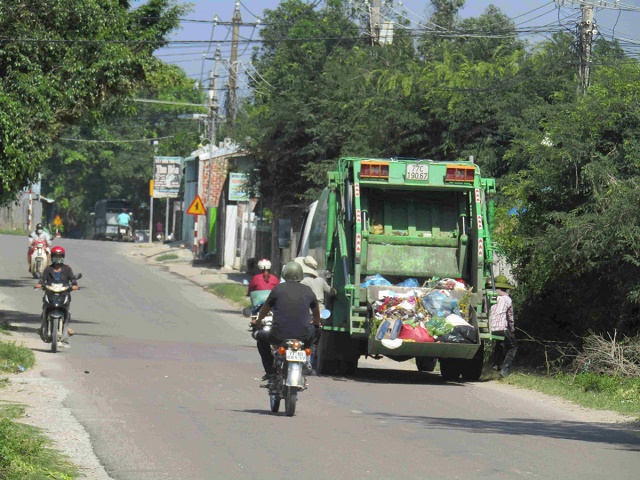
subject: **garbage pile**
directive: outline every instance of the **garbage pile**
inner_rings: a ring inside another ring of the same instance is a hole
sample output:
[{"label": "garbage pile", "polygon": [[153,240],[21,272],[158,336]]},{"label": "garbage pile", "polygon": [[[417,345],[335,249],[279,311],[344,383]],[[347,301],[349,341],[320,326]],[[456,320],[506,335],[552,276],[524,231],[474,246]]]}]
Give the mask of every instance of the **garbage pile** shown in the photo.
[{"label": "garbage pile", "polygon": [[[378,298],[372,305],[376,321],[379,325],[374,336],[376,340],[400,340],[412,342],[478,343],[477,330],[467,322],[460,310],[458,299],[471,291],[462,279],[436,279],[426,282],[424,287],[420,288],[416,279],[408,279],[396,286],[408,287],[412,289],[403,293],[391,290],[379,290]],[[365,280],[361,287],[372,285],[383,286],[391,286],[390,282],[377,274]]]}]

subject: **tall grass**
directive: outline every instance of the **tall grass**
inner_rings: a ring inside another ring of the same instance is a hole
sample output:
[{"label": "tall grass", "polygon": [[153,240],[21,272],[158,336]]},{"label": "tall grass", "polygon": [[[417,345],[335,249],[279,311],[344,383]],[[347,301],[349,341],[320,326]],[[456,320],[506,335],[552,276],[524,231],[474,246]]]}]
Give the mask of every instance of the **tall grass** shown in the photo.
[{"label": "tall grass", "polygon": [[209,286],[210,291],[217,295],[228,299],[242,307],[250,306],[250,302],[249,297],[246,296],[247,288],[245,285],[228,283],[223,283],[219,284],[213,284]]},{"label": "tall grass", "polygon": [[72,480],[78,477],[78,469],[65,457],[60,453],[50,448],[50,442],[39,430],[34,427],[22,424],[14,421],[24,414],[24,408],[18,405],[6,403],[0,403],[0,478],[7,480],[21,480],[30,479],[34,480],[47,479]]},{"label": "tall grass", "polygon": [[16,342],[8,342],[0,341],[0,371],[11,372],[32,368],[35,364],[35,356],[30,349],[22,345],[17,345]]}]

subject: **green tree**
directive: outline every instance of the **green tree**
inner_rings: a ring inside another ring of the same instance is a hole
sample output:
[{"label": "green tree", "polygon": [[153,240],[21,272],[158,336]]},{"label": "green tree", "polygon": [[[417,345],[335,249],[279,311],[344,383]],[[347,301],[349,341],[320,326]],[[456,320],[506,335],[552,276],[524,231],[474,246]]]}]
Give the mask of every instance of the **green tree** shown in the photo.
[{"label": "green tree", "polygon": [[588,329],[612,332],[614,328],[627,333],[637,329],[640,303],[640,177],[640,65],[634,61],[624,60],[596,68],[589,94],[531,117],[529,128],[521,129],[507,156],[509,160],[520,165],[520,169],[511,173],[504,190],[511,202],[519,207],[519,214],[511,220],[510,237],[502,237],[511,258],[516,264],[523,297],[522,324],[533,331],[555,337],[584,333]]},{"label": "green tree", "polygon": [[[43,192],[56,200],[56,208],[68,230],[75,228],[82,229],[89,220],[96,201],[106,198],[120,198],[128,200],[134,208],[134,218],[142,218],[148,211],[141,206],[149,203],[149,181],[152,177],[154,146],[151,140],[158,139],[157,150],[159,155],[187,157],[198,144],[197,129],[192,120],[179,119],[178,114],[193,112],[194,107],[143,103],[129,103],[117,113],[105,116],[96,121],[87,121],[65,128],[59,142],[55,144],[52,155],[43,165]],[[137,97],[184,103],[203,103],[203,95],[194,87],[194,81],[185,76],[184,72],[176,67],[168,65],[158,69],[148,79],[148,88],[136,92]]]},{"label": "green tree", "polygon": [[43,163],[51,154],[52,145],[64,126],[88,115],[97,117],[119,107],[121,98],[126,98],[146,82],[149,75],[162,64],[153,57],[153,51],[167,43],[168,34],[178,27],[180,17],[187,8],[175,4],[174,0],[150,0],[134,9],[130,9],[130,2],[124,0],[4,0],[0,4],[0,76],[3,80],[0,86],[0,204],[5,204],[16,198],[20,190],[35,180]]}]

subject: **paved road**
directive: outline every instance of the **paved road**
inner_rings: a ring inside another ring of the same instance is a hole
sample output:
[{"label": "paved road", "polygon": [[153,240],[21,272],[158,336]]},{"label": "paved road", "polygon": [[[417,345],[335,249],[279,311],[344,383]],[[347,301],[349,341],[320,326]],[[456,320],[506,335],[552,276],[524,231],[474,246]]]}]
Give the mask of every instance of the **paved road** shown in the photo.
[{"label": "paved road", "polygon": [[[309,390],[301,393],[295,418],[269,413],[267,392],[258,387],[261,374],[256,347],[245,330],[246,321],[234,309],[187,280],[130,257],[130,246],[105,242],[63,240],[58,242],[68,249],[68,263],[83,273],[82,290],[74,294],[72,310],[77,335],[72,338],[72,348],[60,353],[66,368],[46,371],[72,391],[66,402],[91,435],[96,453],[113,479],[126,480],[281,478],[287,476],[318,479],[509,478],[524,477],[576,479],[636,479],[640,466],[640,436],[608,424],[587,422],[579,415],[507,389],[497,389],[489,384],[443,384],[438,376],[405,370],[363,368],[354,379],[311,377]],[[25,320],[36,328],[41,296],[32,290],[25,266],[23,238],[0,236],[1,294],[9,295]]]}]

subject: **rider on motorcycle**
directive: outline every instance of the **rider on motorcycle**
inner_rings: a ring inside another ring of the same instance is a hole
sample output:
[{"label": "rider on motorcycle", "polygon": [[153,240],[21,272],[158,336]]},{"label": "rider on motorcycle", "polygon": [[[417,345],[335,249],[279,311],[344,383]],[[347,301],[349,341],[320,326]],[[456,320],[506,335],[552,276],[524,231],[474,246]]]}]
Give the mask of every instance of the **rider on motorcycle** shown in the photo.
[{"label": "rider on motorcycle", "polygon": [[119,226],[123,226],[128,228],[130,227],[130,223],[131,217],[129,213],[127,213],[127,209],[122,209],[122,212],[118,215],[116,219]]},{"label": "rider on motorcycle", "polygon": [[31,273],[31,256],[35,247],[34,244],[36,240],[43,240],[46,242],[46,246],[45,250],[47,257],[46,263],[49,264],[51,260],[50,257],[50,250],[52,243],[49,233],[45,231],[42,224],[38,223],[36,226],[35,231],[29,235],[28,259],[28,269]]},{"label": "rider on motorcycle", "polygon": [[274,287],[279,284],[279,280],[277,276],[270,274],[271,262],[267,259],[261,259],[258,263],[258,268],[260,272],[254,276],[249,284],[248,289],[247,296],[250,296],[251,292],[256,291],[273,290]]},{"label": "rider on motorcycle", "polygon": [[258,330],[255,335],[263,366],[266,373],[262,380],[270,380],[275,372],[273,364],[274,358],[271,349],[271,344],[279,344],[288,339],[311,340],[315,329],[311,326],[309,311],[313,314],[313,326],[320,326],[320,312],[316,296],[309,287],[300,283],[303,278],[303,270],[299,263],[293,261],[286,264],[283,271],[284,282],[275,286],[261,308],[257,318],[251,323],[259,327],[263,318],[272,310],[274,311],[272,327],[269,331]]},{"label": "rider on motorcycle", "polygon": [[[59,283],[65,284],[72,283],[72,290],[78,290],[77,281],[73,271],[69,265],[64,264],[65,254],[65,249],[60,246],[54,246],[51,252],[52,264],[45,268],[39,281],[35,288],[40,289],[44,284]],[[46,313],[44,305],[41,320],[41,327],[37,331],[43,341],[46,341],[42,333],[46,331]],[[73,335],[74,331],[68,327],[68,323],[69,319],[67,319],[67,334]]]}]

